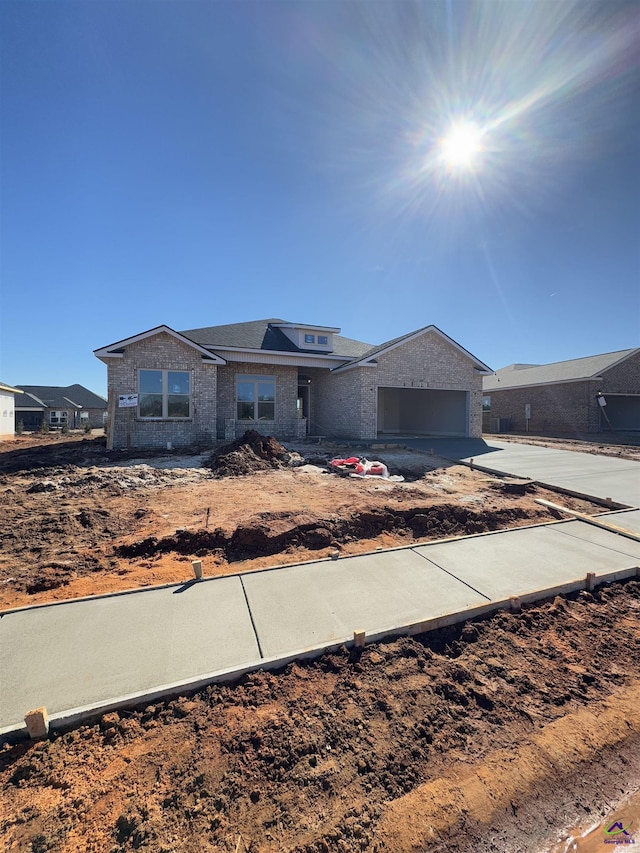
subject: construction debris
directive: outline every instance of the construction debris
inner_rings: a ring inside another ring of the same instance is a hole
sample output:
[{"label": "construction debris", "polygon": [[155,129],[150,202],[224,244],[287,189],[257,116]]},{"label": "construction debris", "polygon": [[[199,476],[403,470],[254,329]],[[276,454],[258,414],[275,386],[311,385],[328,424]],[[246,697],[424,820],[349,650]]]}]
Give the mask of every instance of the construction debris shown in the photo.
[{"label": "construction debris", "polygon": [[399,476],[390,476],[387,466],[383,462],[379,461],[368,460],[364,457],[350,457],[342,459],[339,458],[331,460],[329,464],[329,469],[343,476],[366,477],[380,477],[399,482],[403,481],[405,477]]}]

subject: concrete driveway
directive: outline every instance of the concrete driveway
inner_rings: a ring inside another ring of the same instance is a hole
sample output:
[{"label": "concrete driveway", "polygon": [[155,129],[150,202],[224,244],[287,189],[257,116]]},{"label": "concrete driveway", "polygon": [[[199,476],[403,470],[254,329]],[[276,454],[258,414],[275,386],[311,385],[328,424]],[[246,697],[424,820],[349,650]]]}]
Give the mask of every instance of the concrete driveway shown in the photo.
[{"label": "concrete driveway", "polygon": [[496,439],[452,439],[426,438],[422,439],[402,439],[407,446],[426,451],[432,450],[445,458],[469,462],[472,458],[477,465],[495,472],[533,479],[538,482],[576,493],[604,499],[609,498],[622,505],[636,507],[640,506],[640,462],[592,454],[541,447],[524,443],[507,442]]}]

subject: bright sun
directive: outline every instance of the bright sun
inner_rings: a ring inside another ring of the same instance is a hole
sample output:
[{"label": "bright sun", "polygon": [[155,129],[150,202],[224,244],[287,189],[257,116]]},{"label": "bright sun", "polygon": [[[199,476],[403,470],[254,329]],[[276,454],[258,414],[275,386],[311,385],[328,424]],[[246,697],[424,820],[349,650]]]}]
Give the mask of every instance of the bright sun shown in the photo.
[{"label": "bright sun", "polygon": [[447,166],[453,169],[470,169],[475,165],[478,156],[483,149],[482,144],[483,131],[473,122],[465,122],[452,126],[447,136],[441,140],[441,156]]}]

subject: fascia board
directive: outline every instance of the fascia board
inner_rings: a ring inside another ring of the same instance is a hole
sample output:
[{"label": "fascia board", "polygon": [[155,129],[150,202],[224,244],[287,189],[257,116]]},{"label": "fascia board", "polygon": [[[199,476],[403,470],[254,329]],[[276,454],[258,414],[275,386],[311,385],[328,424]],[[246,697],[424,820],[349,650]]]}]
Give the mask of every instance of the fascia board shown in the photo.
[{"label": "fascia board", "polygon": [[232,353],[258,354],[264,356],[275,356],[292,358],[313,359],[319,358],[344,362],[349,360],[349,357],[337,355],[331,353],[317,352],[287,351],[261,350],[263,349],[222,346],[216,346],[211,345],[211,351],[216,350],[217,352]]},{"label": "fascia board", "polygon": [[[370,361],[362,361],[352,362],[345,364],[333,369],[331,372],[333,374],[340,372],[346,371],[357,367],[368,368],[377,368],[378,364],[374,359]],[[375,354],[379,356],[379,353]]]},{"label": "fascia board", "polygon": [[168,334],[206,357],[210,363],[224,365],[225,360],[212,351],[208,350],[177,332],[166,325],[162,325],[96,350],[94,350],[94,355],[98,358],[122,358],[124,354],[111,352],[114,349],[124,347],[144,340],[162,333]]},{"label": "fascia board", "polygon": [[553,385],[574,384],[580,382],[603,381],[603,377],[599,375],[573,379],[566,379],[532,383],[520,385],[512,385],[500,387],[499,385],[483,389],[483,393],[488,394],[498,391],[504,391],[543,387],[547,387]]},{"label": "fascia board", "polygon": [[[376,359],[385,354],[427,333],[432,332],[436,333],[441,339],[452,346],[466,358],[473,362],[475,368],[481,371],[485,371],[489,374],[493,373],[489,367],[474,356],[435,326],[431,325],[409,334],[398,341],[390,345],[377,350],[371,357]],[[369,366],[367,357],[362,360],[356,360],[351,364],[345,366],[345,369],[352,366]]]},{"label": "fascia board", "polygon": [[376,357],[391,351],[396,348],[429,332],[435,333],[444,341],[449,344],[466,358],[473,362],[477,369],[481,371],[485,371],[489,374],[494,373],[491,369],[454,340],[444,333],[436,326],[430,325],[407,336],[393,344],[377,352]]}]

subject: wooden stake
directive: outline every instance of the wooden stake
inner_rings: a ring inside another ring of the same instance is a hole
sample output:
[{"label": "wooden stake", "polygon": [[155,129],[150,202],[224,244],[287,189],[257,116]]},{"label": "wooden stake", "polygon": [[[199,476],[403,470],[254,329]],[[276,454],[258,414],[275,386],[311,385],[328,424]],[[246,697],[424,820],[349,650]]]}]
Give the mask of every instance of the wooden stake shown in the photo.
[{"label": "wooden stake", "polygon": [[365,644],[365,630],[354,630],[354,644],[355,648],[364,648]]}]

